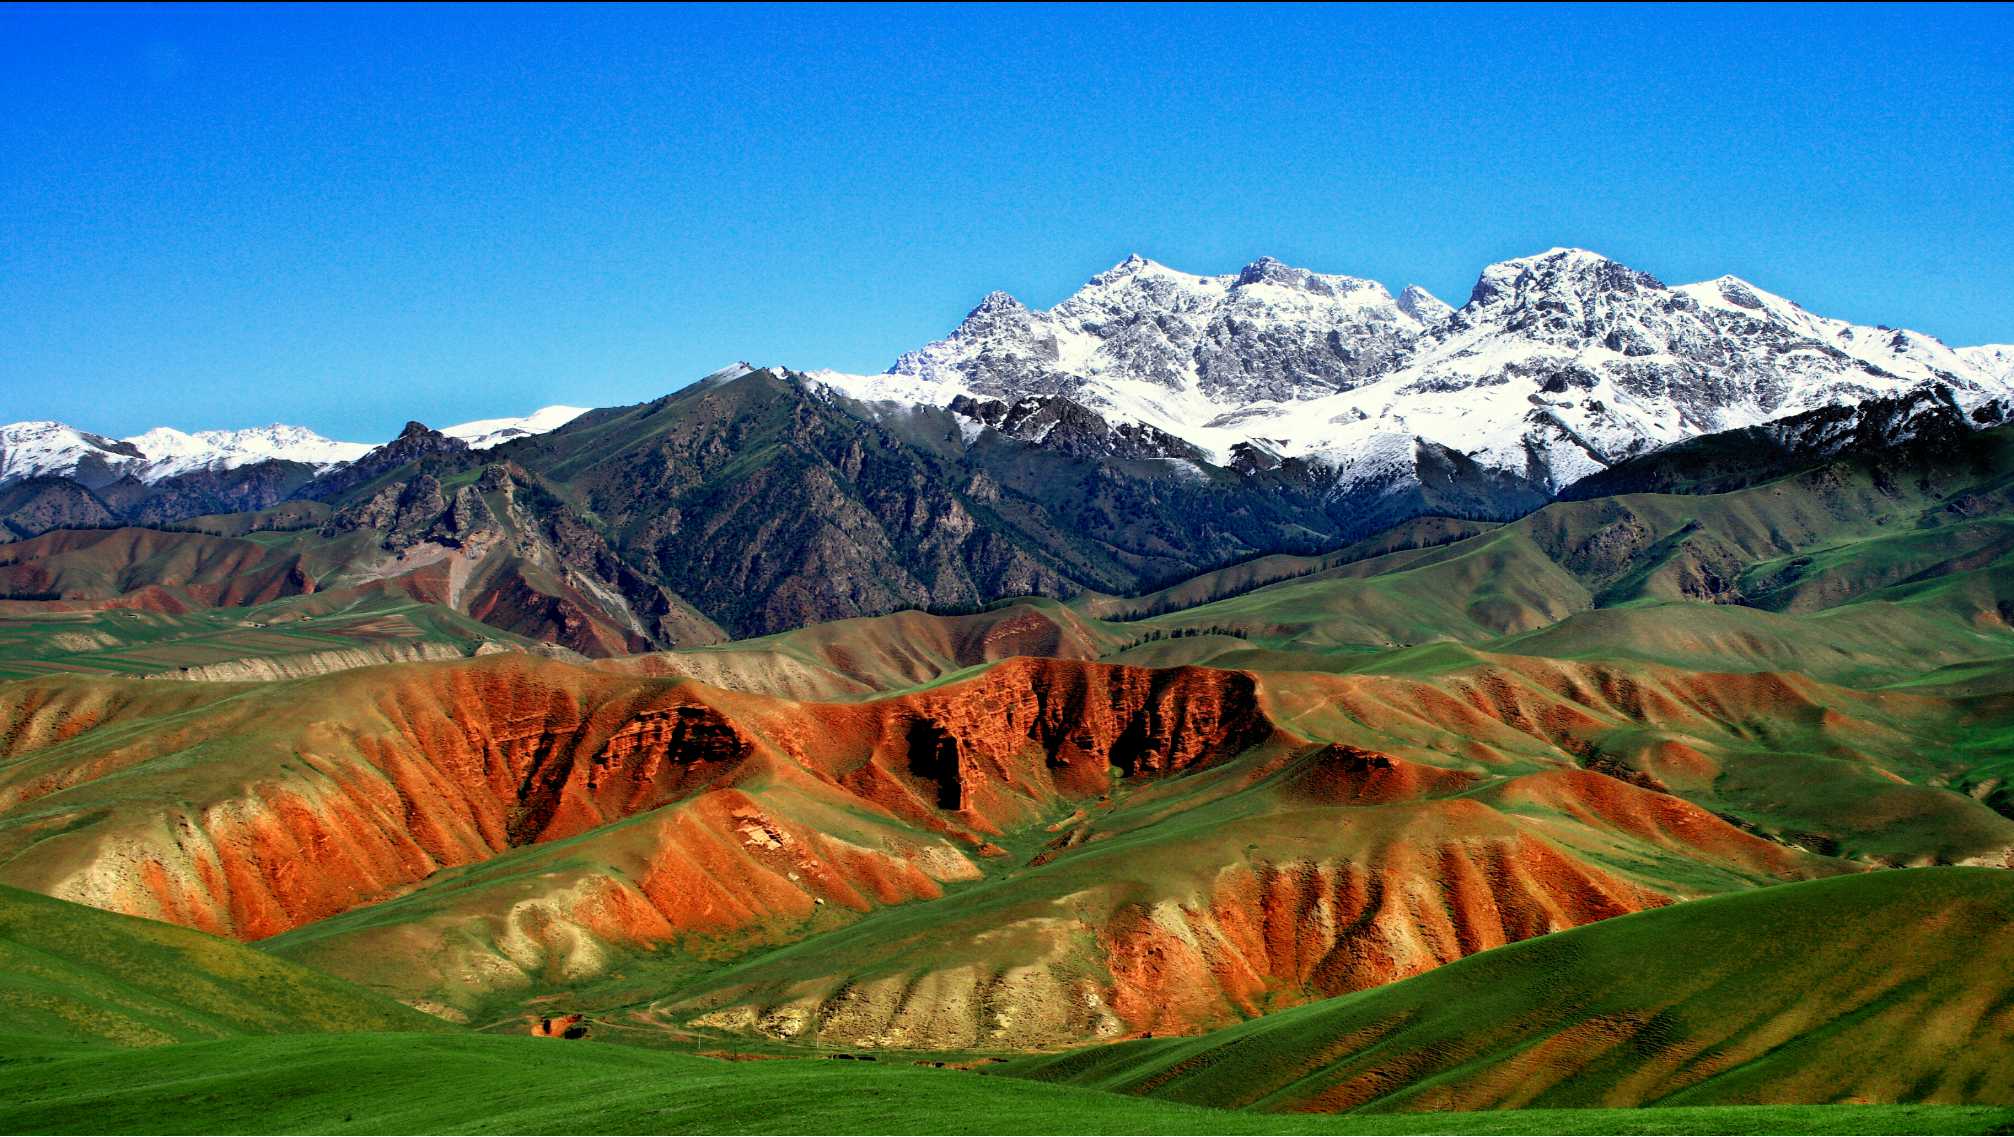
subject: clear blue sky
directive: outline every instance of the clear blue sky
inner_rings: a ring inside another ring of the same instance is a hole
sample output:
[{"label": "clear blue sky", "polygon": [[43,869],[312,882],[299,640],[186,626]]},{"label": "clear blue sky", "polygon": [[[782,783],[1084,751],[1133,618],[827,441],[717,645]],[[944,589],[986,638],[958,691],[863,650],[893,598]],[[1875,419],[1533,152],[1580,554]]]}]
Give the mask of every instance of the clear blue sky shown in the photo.
[{"label": "clear blue sky", "polygon": [[0,9],[0,421],[51,416],[108,433],[297,421],[342,438],[382,439],[411,417],[437,424],[566,401],[597,406],[652,398],[732,359],[874,371],[948,329],[991,288],[1046,306],[1133,250],[1191,272],[1229,272],[1258,255],[1430,289],[1459,304],[1484,263],[1561,244],[1589,246],[1675,283],[1733,271],[1829,315],[1919,328],[1957,344],[2014,339],[2014,8],[906,9]]}]

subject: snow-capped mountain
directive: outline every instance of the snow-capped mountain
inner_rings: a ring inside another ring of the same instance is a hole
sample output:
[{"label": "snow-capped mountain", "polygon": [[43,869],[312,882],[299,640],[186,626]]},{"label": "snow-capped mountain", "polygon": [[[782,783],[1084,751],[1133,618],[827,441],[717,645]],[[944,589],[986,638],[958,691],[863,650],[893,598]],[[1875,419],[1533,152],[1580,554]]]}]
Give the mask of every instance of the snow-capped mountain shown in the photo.
[{"label": "snow-capped mountain", "polygon": [[23,421],[0,426],[0,484],[41,476],[71,477],[94,486],[117,480],[125,470],[144,460],[145,455],[130,443],[80,430],[63,423],[51,421]]},{"label": "snow-capped mountain", "polygon": [[1983,373],[1997,378],[2001,382],[2014,387],[2014,344],[1994,344],[1955,349],[1956,353],[1970,366]]},{"label": "snow-capped mountain", "polygon": [[[115,439],[49,420],[0,425],[0,485],[38,476],[70,477],[95,490],[129,476],[149,485],[196,471],[225,471],[270,460],[301,462],[323,472],[357,460],[373,449],[373,444],[332,440],[306,428],[282,424],[247,429],[186,432],[162,426],[124,439]],[[445,428],[442,433],[468,443],[471,449],[485,449],[510,440],[553,430],[585,412],[586,408],[554,405],[521,417],[477,420]]]},{"label": "snow-capped mountain", "polygon": [[471,449],[480,450],[490,448],[516,438],[542,434],[558,428],[585,413],[589,408],[553,404],[521,417],[477,420],[443,428],[441,433],[468,443]]},{"label": "snow-capped mountain", "polygon": [[162,426],[125,439],[113,439],[57,422],[35,421],[0,425],[0,484],[41,476],[69,477],[95,489],[130,475],[149,484],[198,470],[224,470],[274,459],[297,461],[323,469],[354,459],[371,449],[366,444],[333,441],[304,428],[280,424],[239,430],[211,430],[189,433]]},{"label": "snow-capped mountain", "polygon": [[123,440],[145,455],[143,461],[128,472],[148,483],[196,470],[224,470],[269,460],[298,461],[323,469],[356,459],[371,448],[368,444],[330,440],[306,428],[282,424],[236,430],[207,430],[188,433],[162,426]]},{"label": "snow-capped mountain", "polygon": [[1951,349],[1928,335],[1829,320],[1734,277],[1677,287],[1586,250],[1560,248],[1486,267],[1463,307],[1452,309],[1415,285],[1395,299],[1377,282],[1308,272],[1265,258],[1230,276],[1195,276],[1132,256],[1048,311],[1032,310],[1005,293],[990,294],[949,337],[902,356],[885,376],[812,375],[833,392],[868,402],[974,406],[1040,396],[1066,397],[1116,424],[1141,424],[1197,445],[1221,465],[1300,458],[1333,471],[1338,492],[1403,484],[1428,450],[1450,451],[1552,491],[1620,459],[1685,438],[1936,383],[1965,405],[2008,394],[2014,379],[2014,348]]},{"label": "snow-capped mountain", "polygon": [[1357,386],[1405,358],[1425,326],[1376,282],[1341,276],[1324,276],[1262,257],[1234,275],[1196,277],[1136,256],[1099,275],[1053,310],[1037,312],[999,291],[987,296],[952,336],[900,357],[890,374],[929,383],[956,384],[967,393],[997,397],[1043,394],[1072,396],[1104,388],[1182,419],[1232,403],[1296,400]]}]

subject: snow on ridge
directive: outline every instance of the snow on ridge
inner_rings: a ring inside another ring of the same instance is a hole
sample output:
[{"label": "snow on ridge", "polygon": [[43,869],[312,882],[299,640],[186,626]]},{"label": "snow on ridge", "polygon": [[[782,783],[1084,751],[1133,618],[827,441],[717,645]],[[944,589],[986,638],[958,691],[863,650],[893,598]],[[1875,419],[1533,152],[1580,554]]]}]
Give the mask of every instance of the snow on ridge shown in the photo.
[{"label": "snow on ridge", "polygon": [[359,458],[371,448],[369,444],[331,440],[307,428],[278,423],[263,427],[185,432],[162,426],[123,440],[136,448],[145,457],[128,472],[146,483],[202,469],[225,470],[269,460],[299,461],[324,469]]},{"label": "snow on ridge", "polygon": [[587,412],[590,408],[551,404],[524,416],[475,420],[442,428],[441,433],[468,443],[473,450],[488,449],[513,439],[546,433],[558,428]]},{"label": "snow on ridge", "polygon": [[[360,458],[374,448],[374,444],[329,439],[308,428],[278,423],[260,427],[188,431],[162,426],[122,439],[108,438],[55,421],[31,421],[0,426],[0,484],[37,476],[73,477],[97,488],[129,475],[149,484],[196,471],[233,469],[270,460],[302,462],[324,471]],[[480,420],[447,428],[446,433],[469,442],[474,449],[483,449],[510,439],[553,430],[585,412],[586,408],[554,405],[521,417]]]},{"label": "snow on ridge", "polygon": [[1317,274],[1262,257],[1237,273],[1211,276],[1183,273],[1136,255],[1098,275],[1050,310],[1032,310],[1002,293],[990,294],[948,337],[903,354],[884,376],[816,375],[826,387],[865,402],[943,406],[959,394],[1009,400],[1028,394],[1065,395],[1115,422],[1143,423],[1200,446],[1221,464],[1240,442],[1267,437],[1281,455],[1314,457],[1346,473],[1376,453],[1381,463],[1421,438],[1555,488],[1619,459],[1692,436],[1935,384],[1948,387],[1962,406],[2014,393],[2014,347],[1949,348],[1930,335],[1832,320],[1732,276],[1676,288],[1591,250],[1562,247],[1484,267],[1467,303],[1455,310],[1415,286],[1395,299],[1376,281]]},{"label": "snow on ridge", "polygon": [[[140,452],[128,443],[88,432],[51,420],[30,420],[0,426],[0,482],[10,482],[37,476],[73,476],[93,466],[98,474],[115,470],[140,458]],[[116,480],[116,473],[103,480]]]},{"label": "snow on ridge", "polygon": [[2004,384],[2014,388],[2014,344],[1987,344],[1954,349],[1956,353],[1969,364],[1986,374],[1995,377]]}]

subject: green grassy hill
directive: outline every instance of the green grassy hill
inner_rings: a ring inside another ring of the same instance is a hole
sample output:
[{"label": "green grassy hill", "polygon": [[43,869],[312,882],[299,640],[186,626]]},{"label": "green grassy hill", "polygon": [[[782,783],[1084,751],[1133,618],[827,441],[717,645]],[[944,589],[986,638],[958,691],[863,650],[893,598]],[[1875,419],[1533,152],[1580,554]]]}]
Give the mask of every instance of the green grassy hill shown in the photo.
[{"label": "green grassy hill", "polygon": [[167,924],[124,917],[0,885],[0,1020],[18,1045],[22,1035],[59,1043],[140,1046],[248,1035],[348,1031],[436,1031],[449,1029],[436,1019],[342,981],[265,954],[250,947]]},{"label": "green grassy hill", "polygon": [[2014,1125],[2014,1109],[1922,1106],[1822,1106],[1637,1110],[1543,1110],[1423,1117],[1235,1112],[1009,1077],[994,1059],[950,1065],[893,1055],[712,1057],[612,1045],[468,1033],[346,984],[227,941],[0,887],[0,1131],[30,1133],[398,1132],[759,1133],[1200,1132],[1223,1133],[1990,1133]]},{"label": "green grassy hill", "polygon": [[[1580,613],[1677,602],[1706,602],[1805,615],[1865,602],[1913,601],[1918,621],[1968,629],[1966,651],[2005,656],[2006,646],[1973,643],[1981,634],[2006,640],[2007,552],[2014,543],[2007,521],[2014,438],[1993,431],[1979,440],[1987,458],[1901,480],[1878,467],[1841,463],[1809,469],[1768,482],[1714,494],[1642,493],[1552,504],[1518,521],[1447,543],[1401,542],[1379,556],[1333,556],[1328,566],[1210,602],[1208,590],[1172,591],[1149,599],[1163,614],[1131,623],[1137,637],[1229,630],[1245,642],[1219,638],[1156,662],[1209,661],[1222,666],[1254,666],[1251,652],[1360,653],[1447,639],[1473,643],[1538,632]],[[1643,644],[1647,650],[1687,629],[1684,613],[1672,612]]]},{"label": "green grassy hill", "polygon": [[1139,1041],[1014,1064],[1026,1076],[1178,1101],[1260,1109],[1404,1112],[1458,1109],[1813,1102],[2014,1102],[2014,874],[2001,870],[1950,868],[1873,873],[1776,887],[1627,916],[1481,953],[1408,980],[1284,1012],[1204,1036]]},{"label": "green grassy hill", "polygon": [[376,663],[466,656],[484,648],[530,646],[530,640],[482,623],[443,605],[419,603],[392,591],[296,596],[246,607],[170,612],[126,608],[62,610],[0,605],[0,680],[73,673],[147,677],[230,679],[290,678]]}]

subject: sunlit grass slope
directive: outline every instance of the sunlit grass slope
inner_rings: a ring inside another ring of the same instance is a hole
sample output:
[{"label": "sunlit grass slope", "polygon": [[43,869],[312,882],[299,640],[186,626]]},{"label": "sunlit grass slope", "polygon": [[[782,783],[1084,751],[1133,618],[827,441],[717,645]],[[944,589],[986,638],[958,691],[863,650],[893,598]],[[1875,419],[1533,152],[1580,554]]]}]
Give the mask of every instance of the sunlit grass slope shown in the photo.
[{"label": "sunlit grass slope", "polygon": [[2014,875],[2001,870],[1948,868],[1881,872],[1775,887],[1631,915],[1484,952],[1406,981],[1283,1012],[1201,1037],[1144,1040],[1016,1064],[1027,1076],[1186,1102],[1270,1110],[1371,1111],[1815,1102],[2014,1103]]},{"label": "sunlit grass slope", "polygon": [[9,1034],[61,1042],[139,1046],[257,1034],[344,1031],[435,1031],[447,1028],[440,1021],[345,982],[270,956],[245,945],[166,924],[124,917],[0,885],[0,1019]]}]

